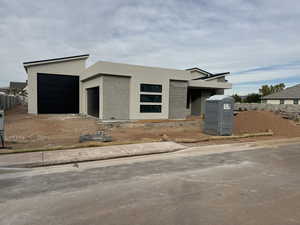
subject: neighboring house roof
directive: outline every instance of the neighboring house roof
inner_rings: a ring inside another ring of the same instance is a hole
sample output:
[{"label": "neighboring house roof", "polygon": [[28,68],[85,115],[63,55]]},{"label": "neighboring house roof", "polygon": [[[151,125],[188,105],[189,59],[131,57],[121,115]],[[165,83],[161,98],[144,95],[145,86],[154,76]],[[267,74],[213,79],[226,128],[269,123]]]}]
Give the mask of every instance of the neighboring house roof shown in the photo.
[{"label": "neighboring house roof", "polygon": [[15,89],[22,90],[26,87],[27,83],[25,82],[10,82],[10,86],[9,84],[10,89]]},{"label": "neighboring house roof", "polygon": [[230,72],[224,72],[222,73],[212,74],[202,77],[200,77],[193,80],[209,80],[216,79],[220,77],[224,77],[226,75],[230,74]]},{"label": "neighboring house roof", "polygon": [[262,99],[300,99],[300,84],[299,84],[292,87],[287,88],[279,92],[274,93],[266,96],[262,97]]},{"label": "neighboring house roof", "polygon": [[87,59],[89,56],[89,54],[84,54],[84,55],[68,56],[70,57],[55,58],[49,59],[36,61],[24,62],[23,65],[25,68],[25,69],[29,66],[44,64],[52,63],[56,62],[60,62],[73,60],[78,59]]}]

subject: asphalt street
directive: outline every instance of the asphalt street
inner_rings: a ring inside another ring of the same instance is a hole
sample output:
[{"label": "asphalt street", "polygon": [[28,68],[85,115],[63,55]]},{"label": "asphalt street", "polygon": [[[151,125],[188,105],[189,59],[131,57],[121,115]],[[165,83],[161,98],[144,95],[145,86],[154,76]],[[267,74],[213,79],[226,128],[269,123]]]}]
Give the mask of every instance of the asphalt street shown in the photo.
[{"label": "asphalt street", "polygon": [[193,224],[214,225],[220,224],[225,225],[279,225],[300,224],[300,144],[279,147],[268,147],[253,150],[206,155],[200,155],[194,152],[187,154],[176,153],[169,157],[149,156],[139,159],[131,159],[104,161],[44,168],[28,169],[0,169],[0,225],[41,225],[45,224],[88,225],[100,224],[111,225],[132,224],[187,225]]}]

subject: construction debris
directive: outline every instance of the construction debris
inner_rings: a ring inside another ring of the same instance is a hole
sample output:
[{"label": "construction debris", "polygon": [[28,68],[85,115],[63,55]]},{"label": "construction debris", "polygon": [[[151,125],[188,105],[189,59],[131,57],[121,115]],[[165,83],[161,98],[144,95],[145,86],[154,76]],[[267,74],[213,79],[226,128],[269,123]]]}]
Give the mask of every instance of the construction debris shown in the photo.
[{"label": "construction debris", "polygon": [[112,141],[112,137],[107,135],[106,135],[104,131],[98,131],[96,132],[98,133],[94,134],[81,135],[79,141],[82,142],[90,141],[105,142],[110,142]]}]

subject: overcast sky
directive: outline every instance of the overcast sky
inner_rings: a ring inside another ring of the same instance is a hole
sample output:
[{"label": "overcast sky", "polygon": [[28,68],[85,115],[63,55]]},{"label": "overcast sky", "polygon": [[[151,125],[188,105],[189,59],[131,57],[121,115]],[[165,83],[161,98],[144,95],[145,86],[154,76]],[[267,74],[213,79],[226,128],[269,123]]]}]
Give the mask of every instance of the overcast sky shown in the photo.
[{"label": "overcast sky", "polygon": [[231,71],[228,80],[234,84],[233,93],[245,94],[251,92],[256,92],[262,84],[274,84],[283,82],[290,86],[300,82],[300,0],[180,0],[176,1],[166,0],[127,0],[45,0],[0,0],[0,86],[7,86],[9,81],[26,81],[26,75],[21,62],[90,53],[89,65],[99,60],[183,69],[195,66],[214,73]]}]

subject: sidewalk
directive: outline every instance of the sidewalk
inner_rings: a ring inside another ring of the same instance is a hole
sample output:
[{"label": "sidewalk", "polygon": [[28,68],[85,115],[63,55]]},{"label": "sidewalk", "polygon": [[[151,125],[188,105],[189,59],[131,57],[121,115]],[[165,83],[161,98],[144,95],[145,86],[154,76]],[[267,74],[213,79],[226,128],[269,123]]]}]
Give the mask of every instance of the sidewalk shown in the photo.
[{"label": "sidewalk", "polygon": [[119,145],[102,147],[84,148],[75,149],[38,152],[19,153],[15,154],[0,155],[0,167],[31,167],[40,166],[53,165],[76,162],[92,161],[125,157],[146,155],[172,152],[186,148],[185,146],[172,142],[153,142],[151,143],[136,144],[124,145]]},{"label": "sidewalk", "polygon": [[[173,142],[157,142],[138,144],[118,145],[102,147],[84,148],[64,150],[47,151],[9,154],[0,155],[0,167],[18,167],[22,168],[55,165],[79,162],[103,160],[110,159],[130,157],[175,152],[181,150],[178,154],[183,155],[195,154],[199,156],[202,155],[218,154],[228,152],[232,152],[257,149],[262,148],[278,147],[279,146],[300,143],[300,138],[284,138],[286,139],[269,140],[254,142],[248,142],[227,144],[207,145],[189,147]],[[171,156],[169,154],[165,155],[156,156],[162,158]]]}]

